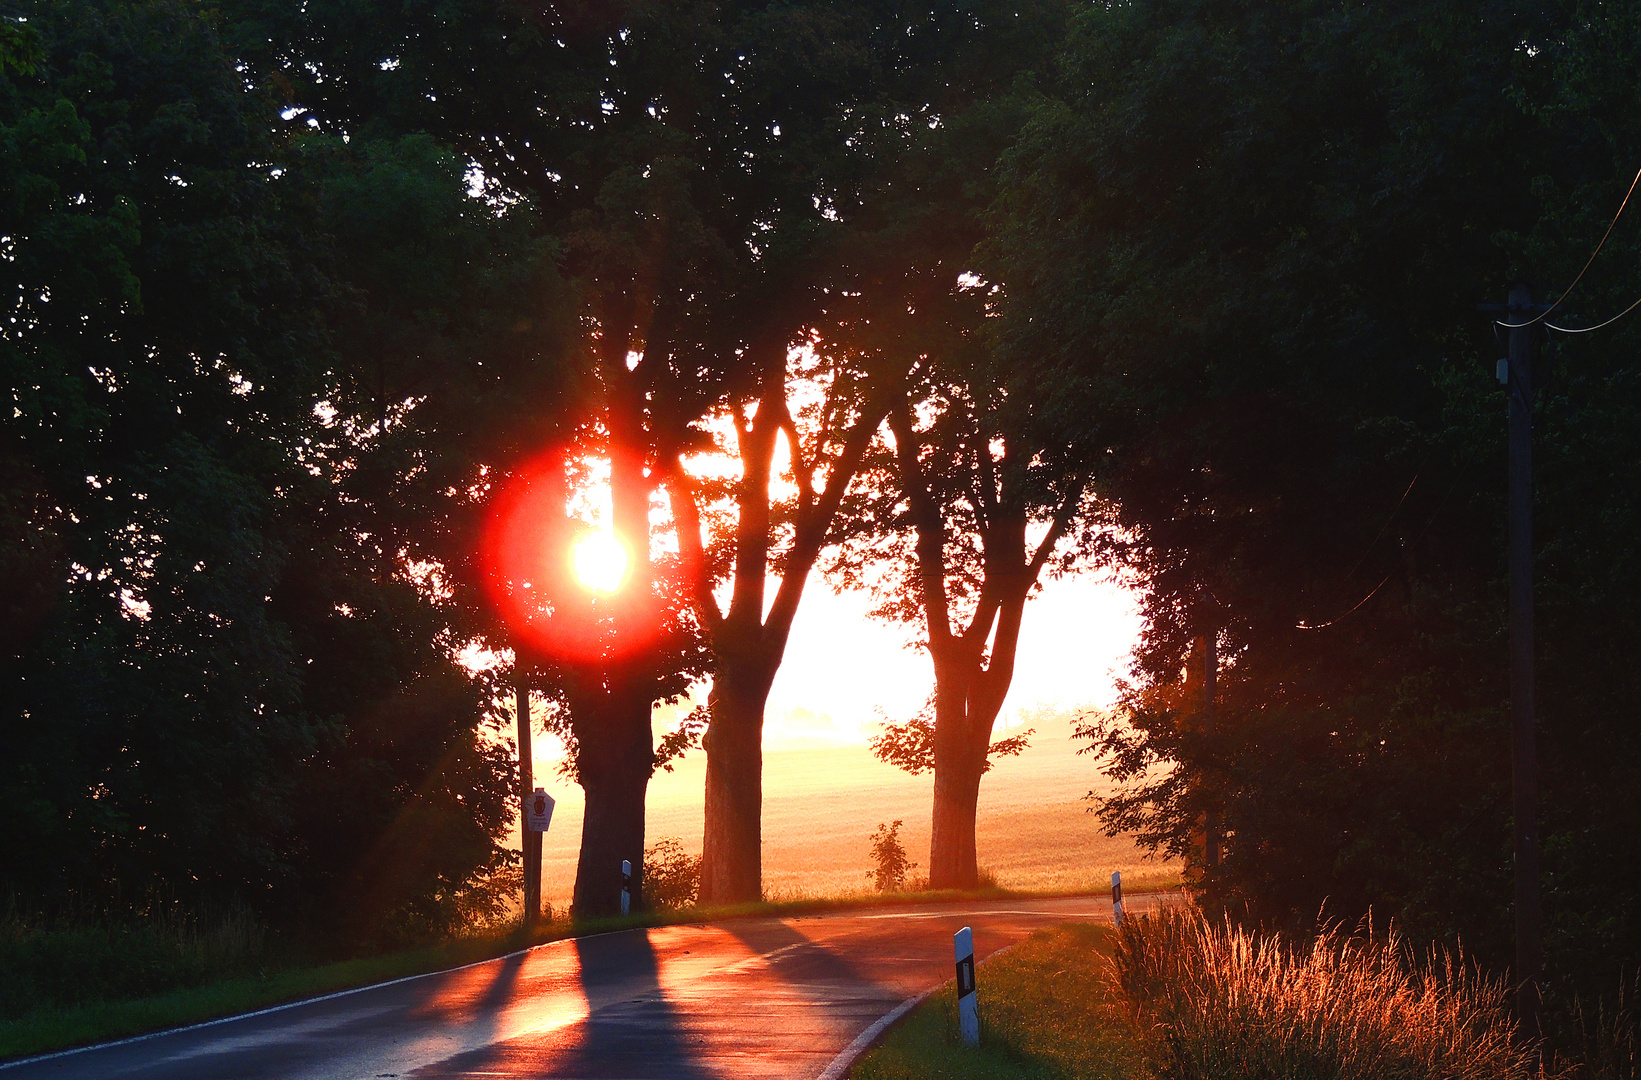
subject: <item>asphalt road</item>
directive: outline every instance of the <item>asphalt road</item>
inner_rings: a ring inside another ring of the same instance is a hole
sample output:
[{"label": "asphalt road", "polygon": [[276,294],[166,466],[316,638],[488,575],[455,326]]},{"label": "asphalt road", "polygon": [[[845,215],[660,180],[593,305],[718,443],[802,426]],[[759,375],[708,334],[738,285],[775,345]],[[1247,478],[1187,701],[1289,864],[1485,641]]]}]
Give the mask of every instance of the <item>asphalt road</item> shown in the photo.
[{"label": "asphalt road", "polygon": [[[953,975],[952,935],[965,924],[974,927],[976,954],[982,958],[1044,927],[1067,921],[1110,920],[1109,898],[1091,897],[881,908],[804,917],[735,919],[713,924],[626,931],[555,943],[461,969],[403,980],[183,1030],[0,1066],[0,1080],[49,1077],[59,1080],[416,1080],[511,1077],[599,1080],[817,1078],[860,1034],[904,1000],[938,985]],[[1126,899],[1130,912],[1150,907],[1159,897],[1137,894]],[[977,981],[984,1002],[984,970]]]}]

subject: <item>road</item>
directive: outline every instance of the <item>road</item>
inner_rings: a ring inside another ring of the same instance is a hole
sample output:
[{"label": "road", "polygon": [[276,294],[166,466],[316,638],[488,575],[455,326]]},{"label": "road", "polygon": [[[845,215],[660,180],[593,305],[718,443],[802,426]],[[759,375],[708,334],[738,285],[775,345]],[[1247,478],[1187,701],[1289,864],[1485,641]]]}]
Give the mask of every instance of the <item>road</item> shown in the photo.
[{"label": "road", "polygon": [[[870,909],[800,917],[767,917],[612,933],[557,942],[491,961],[163,1034],[0,1066],[0,1080],[160,1080],[442,1080],[511,1077],[618,1080],[817,1078],[863,1031],[903,1001],[952,977],[952,935],[965,924],[973,926],[977,956],[984,957],[1044,927],[1067,921],[1110,920],[1109,898],[1084,897]],[[1130,912],[1155,904],[1159,897],[1136,894],[1126,899]]]}]

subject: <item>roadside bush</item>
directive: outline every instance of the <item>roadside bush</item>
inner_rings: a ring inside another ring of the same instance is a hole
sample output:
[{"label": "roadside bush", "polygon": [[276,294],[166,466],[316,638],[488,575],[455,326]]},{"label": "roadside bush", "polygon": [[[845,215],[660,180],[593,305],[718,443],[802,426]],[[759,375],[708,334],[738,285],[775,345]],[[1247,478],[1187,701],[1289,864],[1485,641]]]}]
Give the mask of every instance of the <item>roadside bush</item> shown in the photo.
[{"label": "roadside bush", "polygon": [[1567,1010],[1548,1009],[1552,1041],[1563,1057],[1572,1062],[1571,1075],[1581,1080],[1641,1080],[1641,1010],[1636,1006],[1641,993],[1641,973],[1620,978],[1616,998],[1599,998],[1593,1005],[1575,997]]},{"label": "roadside bush", "polygon": [[0,920],[0,1019],[11,1019],[44,1009],[66,1008],[98,1001],[143,997],[255,972],[272,963],[268,935],[255,919],[240,910],[209,919],[163,914],[122,922],[99,918],[51,921],[31,918],[10,910]]},{"label": "roadside bush", "polygon": [[645,849],[644,856],[642,888],[645,900],[652,908],[682,908],[694,904],[698,898],[701,857],[687,854],[679,837],[662,837],[653,845]]},{"label": "roadside bush", "polygon": [[1329,928],[1310,941],[1297,942],[1211,922],[1194,908],[1164,908],[1155,913],[1128,919],[1119,934],[1115,956],[1117,981],[1132,1010],[1158,1080],[1218,1080],[1224,1078],[1328,1077],[1337,1080],[1509,1080],[1539,1075],[1533,1053],[1514,1044],[1505,983],[1480,973],[1462,956],[1437,950],[1420,963],[1394,934],[1384,941],[1365,940]]},{"label": "roadside bush", "polygon": [[874,880],[875,887],[881,892],[894,892],[903,891],[909,871],[916,867],[916,863],[910,861],[898,835],[903,823],[903,819],[897,819],[891,824],[881,823],[871,836],[871,856],[876,868],[867,873],[867,877]]}]

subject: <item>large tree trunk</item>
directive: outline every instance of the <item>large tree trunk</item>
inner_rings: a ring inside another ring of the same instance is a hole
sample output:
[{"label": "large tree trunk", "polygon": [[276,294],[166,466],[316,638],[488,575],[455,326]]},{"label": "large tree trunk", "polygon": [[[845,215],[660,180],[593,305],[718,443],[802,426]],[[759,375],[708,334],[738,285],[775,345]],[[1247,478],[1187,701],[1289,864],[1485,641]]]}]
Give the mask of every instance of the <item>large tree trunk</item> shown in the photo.
[{"label": "large tree trunk", "polygon": [[635,910],[641,901],[646,793],[654,762],[649,696],[631,684],[646,684],[644,677],[623,673],[620,681],[612,677],[617,692],[572,704],[572,714],[579,747],[578,770],[586,801],[572,911],[577,920],[619,914],[622,860],[629,861],[633,868],[632,902]]},{"label": "large tree trunk", "polygon": [[707,755],[705,794],[705,822],[700,901],[707,904],[751,903],[761,899],[761,868],[762,732],[765,707],[773,673],[743,673],[730,666],[717,672],[709,698],[710,722],[702,742]]},{"label": "large tree trunk", "polygon": [[977,795],[989,756],[992,730],[1011,682],[1025,590],[1017,589],[997,606],[998,625],[989,660],[976,653],[974,641],[945,640],[936,659],[935,773],[930,858],[930,887],[972,889],[979,885],[976,840]]},{"label": "large tree trunk", "polygon": [[[976,836],[977,801],[983,768],[983,756],[976,763],[965,756],[961,761],[948,761],[943,768],[938,762],[935,771],[930,859],[930,887],[936,889],[974,889],[978,883]],[[937,735],[937,763],[939,742]]]},{"label": "large tree trunk", "polygon": [[991,728],[997,710],[987,710],[973,700],[973,689],[980,680],[980,671],[955,671],[947,664],[937,666],[934,786],[930,856],[930,888],[974,889],[978,884],[976,822],[979,787],[985,768]]}]

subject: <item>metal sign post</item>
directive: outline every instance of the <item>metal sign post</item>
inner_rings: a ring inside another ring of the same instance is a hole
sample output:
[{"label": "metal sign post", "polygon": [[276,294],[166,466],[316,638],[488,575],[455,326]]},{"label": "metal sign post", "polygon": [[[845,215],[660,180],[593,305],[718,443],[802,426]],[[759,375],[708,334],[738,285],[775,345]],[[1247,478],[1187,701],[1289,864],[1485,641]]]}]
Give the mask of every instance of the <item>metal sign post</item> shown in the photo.
[{"label": "metal sign post", "polygon": [[963,927],[955,936],[956,973],[957,999],[961,1036],[964,1044],[973,1047],[979,1045],[979,1032],[973,939],[971,927]]}]

